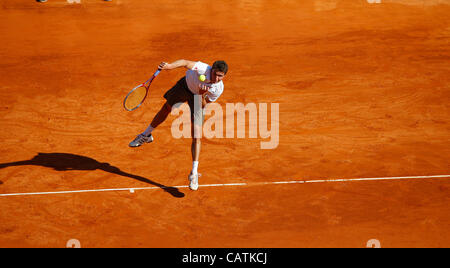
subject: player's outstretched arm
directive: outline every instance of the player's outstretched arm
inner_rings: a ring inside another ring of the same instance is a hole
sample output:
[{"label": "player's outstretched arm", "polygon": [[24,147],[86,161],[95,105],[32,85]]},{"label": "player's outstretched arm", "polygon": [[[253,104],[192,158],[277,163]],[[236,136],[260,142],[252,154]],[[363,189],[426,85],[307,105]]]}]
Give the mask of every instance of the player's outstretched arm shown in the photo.
[{"label": "player's outstretched arm", "polygon": [[175,69],[180,67],[184,67],[188,69],[192,69],[194,66],[196,62],[182,59],[178,60],[177,60],[171,63],[163,62],[162,61],[158,67],[158,68],[162,70],[170,70]]}]

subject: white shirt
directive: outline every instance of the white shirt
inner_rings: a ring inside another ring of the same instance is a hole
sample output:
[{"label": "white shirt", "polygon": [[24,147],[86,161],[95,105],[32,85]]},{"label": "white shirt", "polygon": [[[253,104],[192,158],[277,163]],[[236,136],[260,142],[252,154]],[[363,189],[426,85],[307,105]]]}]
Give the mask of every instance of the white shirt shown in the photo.
[{"label": "white shirt", "polygon": [[[186,71],[186,80],[188,87],[191,92],[195,94],[199,94],[199,86],[202,84],[206,84],[212,87],[205,93],[207,95],[208,101],[213,102],[217,100],[223,92],[224,88],[224,85],[222,81],[215,83],[211,83],[211,71],[212,67],[205,63],[198,61],[191,70]],[[206,75],[206,79],[203,83],[199,79],[199,75]]]}]

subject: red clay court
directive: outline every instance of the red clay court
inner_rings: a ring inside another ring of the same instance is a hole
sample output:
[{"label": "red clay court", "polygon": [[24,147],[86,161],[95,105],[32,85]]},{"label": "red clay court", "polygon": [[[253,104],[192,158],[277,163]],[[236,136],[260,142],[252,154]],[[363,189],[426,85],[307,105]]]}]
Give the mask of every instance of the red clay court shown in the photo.
[{"label": "red clay court", "polygon": [[[375,238],[384,247],[450,247],[450,0],[383,0],[380,4],[365,0],[237,1],[214,2],[203,0],[188,1],[82,0],[80,4],[70,4],[63,0],[38,3],[32,0],[2,0],[0,6],[0,173],[0,247],[65,247],[69,239],[77,239],[85,247],[363,247]],[[161,61],[173,61],[178,59],[201,60],[210,64],[217,59],[225,59],[231,68],[224,80],[225,90],[218,103],[279,103],[279,146],[271,150],[260,150],[261,138],[203,139],[199,170],[202,174],[199,191],[187,189],[191,161],[190,139],[173,139],[170,129],[173,116],[154,131],[155,142],[136,149],[129,148],[128,143],[147,126],[164,102],[162,96],[186,71],[181,69],[161,73],[151,86],[149,97],[137,111],[127,112],[122,108],[122,101],[128,90],[149,77]]]}]

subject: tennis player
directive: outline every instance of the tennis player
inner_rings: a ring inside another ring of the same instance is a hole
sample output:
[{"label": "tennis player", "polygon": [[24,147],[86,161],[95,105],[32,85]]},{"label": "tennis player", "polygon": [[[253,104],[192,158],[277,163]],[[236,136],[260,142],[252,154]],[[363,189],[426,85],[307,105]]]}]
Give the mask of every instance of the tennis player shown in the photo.
[{"label": "tennis player", "polygon": [[[192,166],[192,170],[188,178],[190,182],[189,186],[191,190],[198,190],[198,172],[199,158],[201,143],[201,139],[194,134],[199,121],[203,124],[203,107],[208,103],[216,101],[222,93],[224,89],[223,80],[228,70],[228,64],[224,61],[217,61],[211,66],[200,61],[190,61],[181,59],[170,63],[162,62],[158,68],[162,70],[170,70],[182,67],[188,69],[185,76],[180,79],[173,87],[164,94],[166,101],[160,110],[155,116],[153,120],[145,131],[137,136],[129,145],[131,147],[138,147],[142,145],[153,141],[152,131],[164,122],[175,104],[187,102],[190,108],[191,114],[191,126],[192,142],[191,149],[193,162]],[[196,111],[194,103],[199,99],[200,95],[201,108]],[[200,81],[200,74],[206,77],[205,81]]]}]

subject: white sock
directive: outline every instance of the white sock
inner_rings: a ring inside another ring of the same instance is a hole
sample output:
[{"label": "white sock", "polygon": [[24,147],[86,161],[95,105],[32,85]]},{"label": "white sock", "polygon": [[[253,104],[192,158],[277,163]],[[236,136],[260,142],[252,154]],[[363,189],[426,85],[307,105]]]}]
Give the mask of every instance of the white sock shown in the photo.
[{"label": "white sock", "polygon": [[143,135],[148,136],[149,136],[154,129],[151,125],[151,123],[148,128],[143,132]]},{"label": "white sock", "polygon": [[195,175],[198,173],[198,167],[199,161],[193,161],[192,174]]}]

